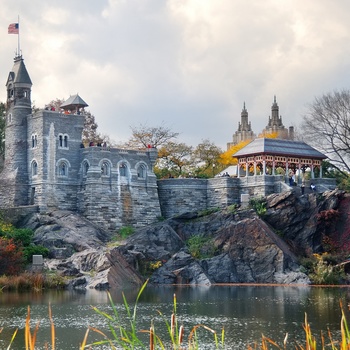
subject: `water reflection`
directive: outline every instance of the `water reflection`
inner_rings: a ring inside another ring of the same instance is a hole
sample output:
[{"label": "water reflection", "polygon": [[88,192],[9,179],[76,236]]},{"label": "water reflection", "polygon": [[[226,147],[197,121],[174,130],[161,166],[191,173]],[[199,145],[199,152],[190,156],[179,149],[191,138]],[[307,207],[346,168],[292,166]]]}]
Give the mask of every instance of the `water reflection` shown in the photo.
[{"label": "water reflection", "polygon": [[[148,329],[152,319],[155,324],[157,333],[161,334],[166,332],[163,319],[158,310],[169,320],[173,309],[173,297],[176,293],[179,322],[184,325],[187,332],[196,324],[204,324],[220,332],[223,327],[225,328],[227,347],[233,349],[245,349],[248,343],[260,340],[262,334],[270,337],[282,344],[285,333],[289,332],[289,344],[294,344],[297,340],[302,341],[304,337],[302,327],[306,312],[314,335],[318,336],[321,330],[326,331],[328,327],[334,335],[339,333],[341,315],[339,301],[346,307],[349,300],[349,288],[330,288],[279,286],[236,286],[187,287],[175,286],[147,287],[141,296],[138,307],[138,316],[139,328]],[[51,305],[55,324],[58,349],[77,349],[89,325],[106,330],[106,322],[91,309],[91,304],[107,312],[112,313],[107,293],[92,290],[82,292],[64,291],[53,291],[42,293],[0,293],[0,328],[4,327],[0,340],[0,348],[6,348],[14,330],[18,327],[20,331],[13,349],[24,349],[23,338],[23,331],[28,304],[31,308],[31,316],[33,323],[40,321],[38,342],[43,350],[45,341],[50,342],[50,327],[48,319],[48,305]],[[122,291],[112,291],[111,295],[123,319],[126,313],[124,312]],[[138,291],[133,289],[123,291],[132,308]],[[212,344],[212,335],[205,333],[200,338]],[[201,350],[206,347],[202,343]]]}]

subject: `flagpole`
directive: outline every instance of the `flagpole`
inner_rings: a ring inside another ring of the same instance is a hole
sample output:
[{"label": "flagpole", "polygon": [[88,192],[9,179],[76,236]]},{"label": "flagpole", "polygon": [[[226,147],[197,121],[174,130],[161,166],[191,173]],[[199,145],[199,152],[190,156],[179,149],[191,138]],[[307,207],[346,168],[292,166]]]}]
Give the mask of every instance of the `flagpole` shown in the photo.
[{"label": "flagpole", "polygon": [[20,49],[20,27],[19,14],[18,16],[18,56],[21,56]]}]

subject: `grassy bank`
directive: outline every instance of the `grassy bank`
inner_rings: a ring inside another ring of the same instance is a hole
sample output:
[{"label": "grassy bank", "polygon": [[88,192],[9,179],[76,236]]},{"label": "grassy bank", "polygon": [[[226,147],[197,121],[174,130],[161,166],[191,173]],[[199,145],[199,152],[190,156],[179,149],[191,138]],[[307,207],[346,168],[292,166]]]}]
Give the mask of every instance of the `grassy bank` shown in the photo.
[{"label": "grassy bank", "polygon": [[7,275],[0,276],[0,291],[29,291],[27,290],[39,291],[43,289],[63,289],[65,286],[65,282],[64,278],[54,273],[34,273],[27,272],[14,276],[5,276]]}]

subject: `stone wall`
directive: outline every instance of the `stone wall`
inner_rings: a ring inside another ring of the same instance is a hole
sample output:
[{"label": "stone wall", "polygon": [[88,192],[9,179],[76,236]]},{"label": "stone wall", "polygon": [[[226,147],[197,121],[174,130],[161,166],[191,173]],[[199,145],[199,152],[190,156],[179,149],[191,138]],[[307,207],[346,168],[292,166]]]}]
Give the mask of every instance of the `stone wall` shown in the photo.
[{"label": "stone wall", "polygon": [[208,205],[207,196],[208,180],[204,179],[176,179],[170,178],[168,179],[158,180],[158,193],[162,217],[166,218],[186,212],[188,212],[207,209]]},{"label": "stone wall", "polygon": [[251,176],[239,178],[222,177],[210,179],[168,179],[158,180],[158,190],[162,216],[167,218],[187,212],[204,210],[212,208],[222,208],[233,204],[237,204],[241,202],[241,194],[247,194],[249,198],[266,196],[273,193],[278,193],[284,191],[280,184],[283,180],[283,176]]},{"label": "stone wall", "polygon": [[[81,150],[82,168],[79,172],[81,186],[78,192],[78,211],[88,219],[111,231],[113,231],[123,226],[141,227],[155,222],[161,215],[158,195],[156,178],[152,169],[152,162],[155,155],[152,149],[147,151],[125,150],[120,149],[97,147],[88,147]],[[85,171],[82,167],[86,166]]]}]

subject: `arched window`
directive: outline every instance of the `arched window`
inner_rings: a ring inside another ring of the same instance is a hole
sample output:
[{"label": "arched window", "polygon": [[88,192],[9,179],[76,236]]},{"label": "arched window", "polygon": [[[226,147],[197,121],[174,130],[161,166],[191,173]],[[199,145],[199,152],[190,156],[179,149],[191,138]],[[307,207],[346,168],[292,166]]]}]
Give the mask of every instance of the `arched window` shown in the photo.
[{"label": "arched window", "polygon": [[59,176],[63,176],[67,177],[68,175],[68,166],[67,162],[63,161],[60,161],[58,165],[58,174]]},{"label": "arched window", "polygon": [[83,176],[87,176],[87,175],[89,168],[89,163],[86,161],[84,161],[82,166]]},{"label": "arched window", "polygon": [[59,148],[68,148],[68,135],[59,134],[58,138],[59,144]]},{"label": "arched window", "polygon": [[120,176],[126,177],[127,175],[127,168],[126,164],[122,163],[119,166],[119,172]]},{"label": "arched window", "polygon": [[105,176],[109,176],[110,174],[110,163],[107,161],[103,161],[102,165],[101,166],[101,175]]},{"label": "arched window", "polygon": [[32,141],[31,139],[32,143],[32,148],[36,148],[37,146],[37,135],[34,135],[33,133],[32,137]]},{"label": "arched window", "polygon": [[137,170],[137,174],[138,178],[142,178],[142,179],[146,178],[146,166],[143,164],[142,164],[138,166]]},{"label": "arched window", "polygon": [[37,174],[38,166],[36,161],[34,160],[33,159],[31,166],[31,172],[32,176],[36,176]]}]

